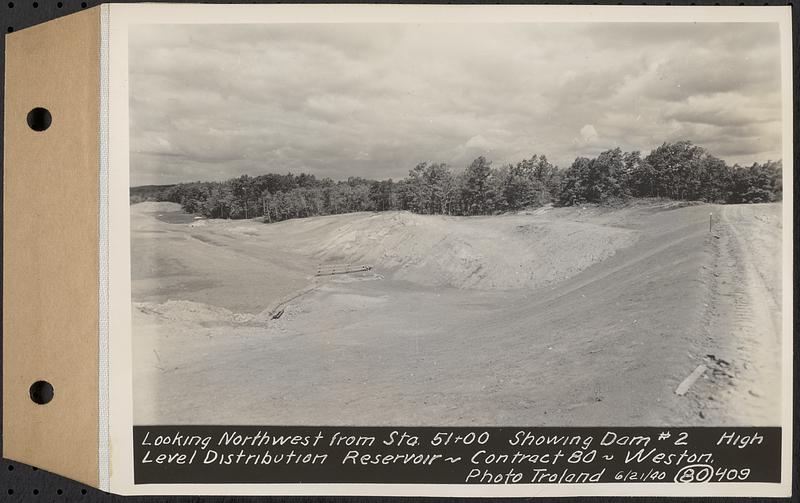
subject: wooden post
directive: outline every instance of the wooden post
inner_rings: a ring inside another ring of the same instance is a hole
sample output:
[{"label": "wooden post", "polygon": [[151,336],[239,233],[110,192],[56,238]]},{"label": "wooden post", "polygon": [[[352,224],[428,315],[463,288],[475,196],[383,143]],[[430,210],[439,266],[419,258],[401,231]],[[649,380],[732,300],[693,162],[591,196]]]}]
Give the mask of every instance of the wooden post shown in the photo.
[{"label": "wooden post", "polygon": [[709,232],[713,232],[712,231],[713,213],[711,211],[709,214]]}]

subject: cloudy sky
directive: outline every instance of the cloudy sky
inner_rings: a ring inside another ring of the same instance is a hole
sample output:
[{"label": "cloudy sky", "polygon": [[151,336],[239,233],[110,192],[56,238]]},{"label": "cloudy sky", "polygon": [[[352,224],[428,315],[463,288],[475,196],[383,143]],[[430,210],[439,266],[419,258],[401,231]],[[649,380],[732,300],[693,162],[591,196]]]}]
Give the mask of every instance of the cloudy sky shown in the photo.
[{"label": "cloudy sky", "polygon": [[218,180],[245,174],[308,172],[337,179],[353,176],[401,178],[420,161],[445,162],[459,169],[481,154],[497,163],[513,162],[538,152],[565,168],[579,155],[591,156],[614,146],[646,152],[665,141],[689,139],[734,164],[780,158],[781,103],[778,27],[771,24],[621,24],[592,24],[178,25],[131,26],[129,61],[131,98],[131,183],[135,185],[200,180]]}]

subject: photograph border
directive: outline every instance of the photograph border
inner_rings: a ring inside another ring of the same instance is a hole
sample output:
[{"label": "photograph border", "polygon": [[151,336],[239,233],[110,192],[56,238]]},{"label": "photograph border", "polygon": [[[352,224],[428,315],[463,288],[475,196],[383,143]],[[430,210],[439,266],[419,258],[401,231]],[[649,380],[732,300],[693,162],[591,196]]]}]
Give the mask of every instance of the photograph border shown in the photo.
[{"label": "photograph border", "polygon": [[135,24],[159,24],[352,23],[394,22],[433,23],[475,22],[488,23],[519,22],[733,22],[774,22],[780,25],[782,86],[784,187],[793,187],[793,141],[792,32],[790,7],[768,7],[576,6],[410,5],[370,5],[330,4],[308,5],[113,4],[102,6],[106,50],[100,65],[105,79],[101,84],[108,97],[102,110],[107,114],[109,130],[106,154],[101,161],[101,178],[108,177],[107,193],[101,193],[101,213],[108,216],[108,224],[101,232],[101,247],[105,242],[109,276],[108,291],[107,332],[100,334],[100,349],[108,364],[107,403],[101,406],[101,433],[107,427],[108,437],[101,436],[100,453],[110,452],[110,473],[107,480],[101,480],[101,489],[123,494],[312,495],[518,497],[541,496],[789,496],[792,487],[793,303],[793,226],[784,224],[793,221],[793,190],[785,191],[783,203],[783,346],[782,482],[778,484],[743,483],[665,484],[661,483],[548,485],[544,484],[497,485],[353,484],[307,484],[133,485],[131,320],[130,261],[129,160],[128,29]]}]

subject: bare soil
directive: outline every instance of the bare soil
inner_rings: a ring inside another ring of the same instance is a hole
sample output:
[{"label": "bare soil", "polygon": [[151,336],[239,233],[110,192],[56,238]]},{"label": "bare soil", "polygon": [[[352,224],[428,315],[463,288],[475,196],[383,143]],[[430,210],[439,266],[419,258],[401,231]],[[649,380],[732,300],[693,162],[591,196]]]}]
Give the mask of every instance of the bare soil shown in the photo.
[{"label": "bare soil", "polygon": [[[486,217],[421,216],[402,212],[349,214],[264,224],[257,221],[188,220],[170,203],[142,203],[132,206],[132,269],[135,424],[511,425],[706,425],[779,424],[781,284],[780,256],[781,234],[780,205],[713,206],[646,201],[619,208],[545,208],[521,214]],[[371,272],[315,278],[318,264],[369,264]],[[685,396],[675,396],[674,389],[701,363],[710,368]],[[709,212],[714,215],[714,228],[709,232]]]}]

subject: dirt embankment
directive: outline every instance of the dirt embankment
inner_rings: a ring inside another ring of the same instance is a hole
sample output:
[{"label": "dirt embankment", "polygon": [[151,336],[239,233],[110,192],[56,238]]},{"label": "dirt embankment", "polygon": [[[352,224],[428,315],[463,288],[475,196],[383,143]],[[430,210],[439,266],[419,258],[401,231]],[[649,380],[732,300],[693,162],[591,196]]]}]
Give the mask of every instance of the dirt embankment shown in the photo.
[{"label": "dirt embankment", "polygon": [[546,218],[530,216],[477,217],[473,218],[415,215],[406,212],[367,215],[338,227],[320,240],[315,255],[328,262],[362,262],[375,265],[393,278],[427,286],[478,289],[510,289],[533,288],[561,281],[614,254],[617,250],[634,243],[638,233],[630,229],[566,220],[555,222]]},{"label": "dirt embankment", "polygon": [[[134,247],[139,256],[134,265],[134,279],[177,277],[176,281],[204,273],[214,277],[216,268],[227,272],[270,273],[270,283],[286,282],[288,274],[304,279],[314,271],[310,264],[341,263],[365,263],[373,266],[387,277],[426,286],[497,290],[533,288],[561,281],[612,255],[619,249],[631,245],[640,235],[634,228],[558,217],[559,212],[491,217],[452,217],[436,215],[418,215],[407,212],[362,213],[292,220],[270,225],[252,221],[235,222],[200,220],[188,223],[173,203],[142,203],[132,206]],[[141,296],[151,296],[154,290],[142,288]],[[273,277],[277,272],[271,265],[278,265],[284,274]],[[220,264],[215,268],[210,265],[215,261]]]},{"label": "dirt embankment", "polygon": [[781,411],[782,281],[782,222],[780,205],[732,205],[717,208],[709,248],[712,260],[702,273],[701,280],[707,287],[702,331],[707,350],[702,357],[709,370],[692,394],[697,408],[712,421],[723,421],[732,417],[740,424],[775,425]]},{"label": "dirt embankment", "polygon": [[[773,378],[766,369],[773,360],[769,354],[756,357],[754,344],[768,331],[775,342],[780,335],[763,323],[765,317],[780,318],[780,290],[775,288],[774,253],[761,261],[751,249],[779,245],[780,234],[760,228],[780,226],[780,205],[758,205],[746,208],[643,203],[622,209],[572,208],[538,210],[530,214],[472,218],[412,215],[407,213],[355,214],[313,218],[275,223],[210,221],[167,223],[172,206],[132,206],[134,323],[135,413],[137,423],[374,424],[509,425],[776,424]],[[312,276],[319,262],[370,263],[370,273],[324,278]],[[704,361],[711,370],[682,398],[673,393],[679,382]],[[777,304],[758,304],[754,299],[764,289]],[[708,228],[708,212],[719,216],[715,238]],[[722,360],[735,370],[722,380]],[[280,318],[271,319],[277,305],[284,311]]]}]

